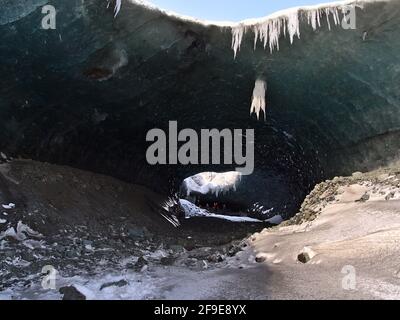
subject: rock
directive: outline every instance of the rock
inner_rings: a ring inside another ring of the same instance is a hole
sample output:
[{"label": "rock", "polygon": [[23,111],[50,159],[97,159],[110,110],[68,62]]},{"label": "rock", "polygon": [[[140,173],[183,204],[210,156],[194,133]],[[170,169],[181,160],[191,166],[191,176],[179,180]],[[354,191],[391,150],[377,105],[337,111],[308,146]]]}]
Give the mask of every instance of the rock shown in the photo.
[{"label": "rock", "polygon": [[142,255],[135,264],[134,267],[135,271],[141,271],[144,266],[148,264],[148,262]]},{"label": "rock", "polygon": [[77,256],[78,254],[77,255],[77,250],[75,249],[70,248],[69,250],[65,251],[64,255],[65,255],[66,258],[73,258]]},{"label": "rock", "polygon": [[135,265],[132,263],[128,263],[124,266],[128,269],[135,269]]},{"label": "rock", "polygon": [[361,178],[363,174],[361,173],[363,172],[354,172],[352,175],[352,177],[357,179]]},{"label": "rock", "polygon": [[297,260],[304,264],[310,261],[316,254],[310,247],[304,247],[302,252],[297,256]]},{"label": "rock", "polygon": [[173,265],[176,259],[176,258],[169,256],[170,257],[165,257],[161,258],[160,263],[163,265],[168,266]]},{"label": "rock", "polygon": [[231,257],[235,256],[238,252],[242,251],[242,247],[243,248],[245,244],[238,243],[240,244],[232,244],[229,248],[227,252],[227,255]]},{"label": "rock", "polygon": [[299,254],[297,258],[299,262],[300,261],[302,263],[307,263],[310,259],[310,257],[305,253],[303,252]]},{"label": "rock", "polygon": [[215,253],[215,254],[208,256],[207,259],[208,262],[218,263],[224,261],[224,257],[220,254],[219,253]]},{"label": "rock", "polygon": [[100,290],[100,291],[108,287],[114,286],[118,287],[122,287],[128,285],[128,282],[126,280],[122,279],[118,281],[105,283],[101,285]]},{"label": "rock", "polygon": [[179,245],[171,245],[170,244],[169,249],[175,252],[177,252],[181,253],[185,251],[185,248],[183,246]]},{"label": "rock", "polygon": [[388,179],[389,178],[389,174],[382,174],[377,177],[378,181],[382,182]]},{"label": "rock", "polygon": [[258,254],[255,259],[255,260],[257,263],[261,263],[266,261],[267,257],[265,254]]},{"label": "rock", "polygon": [[83,240],[82,243],[84,246],[92,246],[93,242],[94,241],[87,240]]},{"label": "rock", "polygon": [[133,227],[129,229],[128,232],[129,237],[134,240],[143,239],[145,236],[146,232],[145,228],[135,227]]},{"label": "rock", "polygon": [[59,289],[59,292],[64,295],[63,296],[62,300],[86,300],[86,296],[83,294],[73,286],[67,286]]},{"label": "rock", "polygon": [[15,256],[15,251],[11,250],[5,250],[7,251],[3,251],[2,254],[3,256],[7,258],[7,257],[11,258]]},{"label": "rock", "polygon": [[88,244],[90,245],[85,245],[84,247],[84,251],[87,253],[92,253],[94,251],[94,247],[93,249],[92,245]]},{"label": "rock", "polygon": [[360,199],[355,202],[364,202],[368,201],[370,197],[369,195],[365,193]]},{"label": "rock", "polygon": [[395,192],[390,192],[389,194],[385,196],[385,200],[387,201],[391,199],[395,196]]},{"label": "rock", "polygon": [[22,251],[21,254],[21,258],[26,261],[31,262],[35,260],[35,258],[33,254],[31,252],[27,251]]},{"label": "rock", "polygon": [[196,266],[198,262],[198,259],[194,258],[188,258],[187,260],[186,258],[185,264],[190,267]]}]

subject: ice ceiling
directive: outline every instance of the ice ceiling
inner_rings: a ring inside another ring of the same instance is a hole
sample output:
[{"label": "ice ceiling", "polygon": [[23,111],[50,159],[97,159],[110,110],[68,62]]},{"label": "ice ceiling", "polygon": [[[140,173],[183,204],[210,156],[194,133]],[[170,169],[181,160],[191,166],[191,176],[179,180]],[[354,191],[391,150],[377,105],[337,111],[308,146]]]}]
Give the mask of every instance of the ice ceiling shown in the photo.
[{"label": "ice ceiling", "polygon": [[[5,0],[0,13],[0,125],[2,129],[0,149],[11,155],[68,165],[111,175],[130,182],[142,184],[165,194],[178,187],[184,178],[199,172],[232,170],[231,166],[149,166],[145,160],[147,131],[156,127],[167,129],[168,121],[177,120],[180,128],[243,128],[255,128],[255,174],[244,178],[243,185],[247,186],[238,198],[248,205],[255,198],[267,207],[274,207],[288,214],[294,213],[310,188],[319,180],[359,170],[367,170],[397,159],[399,155],[400,135],[400,32],[400,1],[358,1],[364,8],[356,7],[357,29],[345,30],[335,23],[336,12],[341,15],[341,5],[296,10],[297,19],[289,12],[259,21],[248,21],[241,24],[213,25],[176,17],[131,1],[124,1],[116,17],[116,1],[92,0],[50,1],[57,10],[57,30],[43,30],[40,23],[43,16],[40,8],[49,2],[45,0]],[[265,122],[249,115],[256,79],[264,79],[267,85]]]}]

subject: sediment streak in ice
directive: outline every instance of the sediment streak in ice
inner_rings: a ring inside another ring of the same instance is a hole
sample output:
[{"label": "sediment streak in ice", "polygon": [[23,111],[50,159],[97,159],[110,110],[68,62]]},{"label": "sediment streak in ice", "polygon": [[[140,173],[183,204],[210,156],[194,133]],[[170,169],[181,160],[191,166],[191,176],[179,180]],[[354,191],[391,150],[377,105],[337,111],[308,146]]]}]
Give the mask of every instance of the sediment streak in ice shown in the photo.
[{"label": "sediment streak in ice", "polygon": [[265,81],[261,79],[257,79],[255,83],[255,86],[253,91],[251,108],[250,109],[250,114],[255,113],[256,113],[258,120],[260,117],[260,112],[263,111],[264,116],[264,120],[266,120],[266,103],[265,96],[267,88],[267,85]]},{"label": "sediment streak in ice", "polygon": [[243,38],[245,34],[249,29],[253,31],[254,35],[254,48],[256,48],[258,41],[262,43],[265,49],[268,47],[271,53],[275,50],[279,50],[279,40],[283,33],[285,37],[288,33],[291,45],[296,37],[300,39],[300,19],[305,18],[308,24],[315,30],[321,26],[324,15],[330,31],[332,23],[337,26],[342,23],[343,19],[347,19],[348,12],[357,8],[363,8],[362,4],[353,1],[346,4],[340,4],[324,5],[320,7],[304,8],[295,8],[286,10],[268,18],[264,21],[248,20],[232,26],[232,47],[235,58],[240,49]]}]

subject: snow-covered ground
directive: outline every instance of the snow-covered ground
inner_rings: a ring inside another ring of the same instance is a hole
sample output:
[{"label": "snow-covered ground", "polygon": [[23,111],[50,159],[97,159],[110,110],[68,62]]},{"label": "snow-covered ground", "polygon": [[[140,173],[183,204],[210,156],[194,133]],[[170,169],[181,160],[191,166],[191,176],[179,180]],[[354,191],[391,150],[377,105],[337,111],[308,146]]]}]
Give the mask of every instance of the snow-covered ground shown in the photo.
[{"label": "snow-covered ground", "polygon": [[59,291],[60,287],[73,286],[80,292],[85,295],[87,300],[138,300],[155,298],[156,288],[156,281],[152,280],[151,276],[140,274],[133,272],[117,272],[110,270],[104,270],[95,276],[77,276],[66,278],[60,276],[56,276],[55,281],[56,287],[53,289],[43,289],[41,281],[37,281],[37,284],[29,288],[17,287],[11,288],[4,291],[0,291],[0,300],[20,299],[23,300],[60,300],[63,296]]}]

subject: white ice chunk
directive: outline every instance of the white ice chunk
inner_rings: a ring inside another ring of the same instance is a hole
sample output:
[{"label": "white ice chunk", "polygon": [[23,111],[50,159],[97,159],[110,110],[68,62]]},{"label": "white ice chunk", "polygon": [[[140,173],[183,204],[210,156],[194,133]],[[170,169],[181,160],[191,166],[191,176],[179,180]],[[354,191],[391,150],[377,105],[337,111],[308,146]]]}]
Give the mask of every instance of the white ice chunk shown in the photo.
[{"label": "white ice chunk", "polygon": [[250,114],[255,113],[256,113],[258,119],[260,118],[260,114],[262,110],[264,115],[264,120],[266,120],[266,102],[265,98],[267,87],[267,85],[265,81],[261,79],[257,79],[255,83],[255,86],[253,91],[251,107],[250,110]]},{"label": "white ice chunk", "polygon": [[15,208],[15,204],[14,203],[10,203],[8,204],[4,204],[1,206],[5,209],[11,209]]}]

